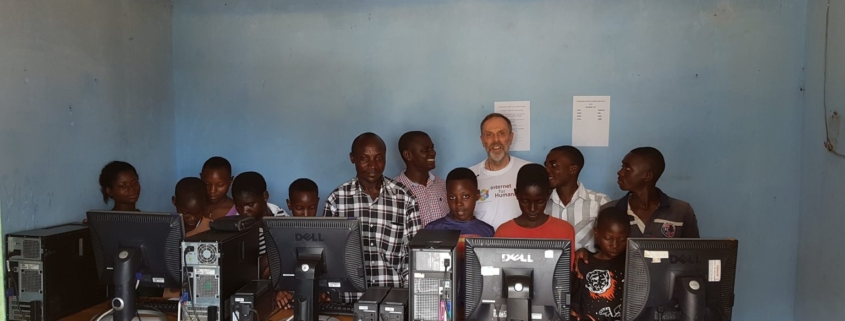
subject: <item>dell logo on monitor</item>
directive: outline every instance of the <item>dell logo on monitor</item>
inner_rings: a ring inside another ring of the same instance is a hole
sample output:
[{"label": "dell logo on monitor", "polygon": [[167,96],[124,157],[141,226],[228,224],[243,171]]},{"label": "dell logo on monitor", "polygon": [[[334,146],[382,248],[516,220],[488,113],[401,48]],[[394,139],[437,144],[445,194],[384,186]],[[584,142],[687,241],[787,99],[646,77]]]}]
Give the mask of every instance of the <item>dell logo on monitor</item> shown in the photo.
[{"label": "dell logo on monitor", "polygon": [[530,254],[513,254],[503,253],[502,256],[502,262],[522,262],[529,263],[534,262],[532,259]]},{"label": "dell logo on monitor", "polygon": [[671,264],[681,263],[682,264],[694,264],[703,263],[697,255],[670,255],[669,258]]},{"label": "dell logo on monitor", "polygon": [[298,241],[324,241],[320,233],[305,233],[301,234],[295,234],[295,240]]}]

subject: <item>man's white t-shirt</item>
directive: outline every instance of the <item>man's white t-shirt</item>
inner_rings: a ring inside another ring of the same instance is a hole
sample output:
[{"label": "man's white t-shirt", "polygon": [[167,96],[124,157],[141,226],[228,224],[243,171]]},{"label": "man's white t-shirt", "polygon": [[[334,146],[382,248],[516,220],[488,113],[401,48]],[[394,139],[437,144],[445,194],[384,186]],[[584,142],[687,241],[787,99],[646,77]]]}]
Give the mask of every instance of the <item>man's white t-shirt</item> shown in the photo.
[{"label": "man's white t-shirt", "polygon": [[496,229],[502,224],[519,216],[521,213],[514,191],[519,169],[530,162],[516,157],[510,156],[510,160],[507,166],[503,169],[496,171],[492,171],[485,169],[486,160],[470,168],[477,176],[480,195],[474,213],[475,217],[491,225]]}]

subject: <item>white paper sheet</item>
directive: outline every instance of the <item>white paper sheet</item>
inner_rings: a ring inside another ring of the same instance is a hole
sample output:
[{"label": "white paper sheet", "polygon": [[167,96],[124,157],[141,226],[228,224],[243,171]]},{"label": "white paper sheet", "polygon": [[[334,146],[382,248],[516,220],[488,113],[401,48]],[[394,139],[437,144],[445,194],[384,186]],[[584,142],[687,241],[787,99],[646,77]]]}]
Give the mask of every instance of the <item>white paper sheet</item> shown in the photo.
[{"label": "white paper sheet", "polygon": [[495,112],[503,114],[511,120],[514,134],[514,140],[510,148],[510,151],[530,151],[530,101],[512,101],[510,102],[495,102],[494,105]]},{"label": "white paper sheet", "polygon": [[609,146],[609,141],[610,98],[611,96],[573,96],[573,103],[572,146]]}]

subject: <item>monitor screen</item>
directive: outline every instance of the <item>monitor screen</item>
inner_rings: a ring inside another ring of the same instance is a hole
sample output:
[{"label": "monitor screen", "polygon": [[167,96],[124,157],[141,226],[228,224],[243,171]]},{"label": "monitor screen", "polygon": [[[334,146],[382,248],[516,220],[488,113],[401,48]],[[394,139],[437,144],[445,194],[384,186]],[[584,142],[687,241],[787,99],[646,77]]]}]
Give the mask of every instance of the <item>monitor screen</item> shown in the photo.
[{"label": "monitor screen", "polygon": [[628,238],[622,319],[627,321],[682,320],[730,321],[732,312],[738,243],[734,240],[677,239]]},{"label": "monitor screen", "polygon": [[267,241],[267,254],[271,272],[271,277],[277,290],[293,291],[298,283],[295,274],[299,259],[307,257],[316,257],[320,262],[318,269],[317,284],[319,291],[340,293],[347,292],[362,292],[366,290],[359,221],[353,218],[317,217],[269,217],[263,219],[265,237]]},{"label": "monitor screen", "polygon": [[570,240],[492,238],[466,238],[466,275],[465,279],[466,299],[465,315],[467,320],[568,320],[569,312],[568,298],[570,289],[570,268],[571,254]]},{"label": "monitor screen", "polygon": [[122,212],[110,211],[88,211],[87,216],[91,234],[96,264],[101,282],[111,284],[113,280],[113,274],[115,266],[115,257],[122,248],[136,248],[141,255],[140,266],[134,273],[141,276],[139,283],[139,287],[181,287],[181,242],[184,237],[184,228],[181,216],[167,213]]}]

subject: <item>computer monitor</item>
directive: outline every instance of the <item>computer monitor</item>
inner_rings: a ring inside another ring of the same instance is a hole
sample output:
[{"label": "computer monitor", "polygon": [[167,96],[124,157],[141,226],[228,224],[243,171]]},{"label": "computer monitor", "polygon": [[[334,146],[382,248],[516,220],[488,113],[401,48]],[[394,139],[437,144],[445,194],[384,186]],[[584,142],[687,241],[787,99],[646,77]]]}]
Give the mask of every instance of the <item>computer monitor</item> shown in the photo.
[{"label": "computer monitor", "polygon": [[478,320],[569,320],[570,269],[571,255],[570,240],[489,238],[466,238],[466,273],[465,282],[466,296],[465,317],[467,321]]},{"label": "computer monitor", "polygon": [[126,321],[136,317],[135,294],[136,287],[181,287],[181,242],[184,237],[184,229],[181,215],[172,215],[167,213],[117,212],[115,211],[88,211],[87,218],[91,233],[93,249],[100,282],[113,284],[115,295],[111,303],[114,310],[113,320]]},{"label": "computer monitor", "polygon": [[267,246],[267,255],[274,284],[276,290],[293,291],[294,321],[316,321],[315,301],[317,293],[330,292],[332,296],[332,302],[340,302],[340,292],[364,292],[366,288],[359,220],[355,218],[313,217],[269,217],[263,219],[265,237]]},{"label": "computer monitor", "polygon": [[734,299],[734,289],[738,242],[733,240],[675,239],[629,238],[626,256],[626,265],[622,320],[627,321],[677,320],[684,321],[730,321]]}]

